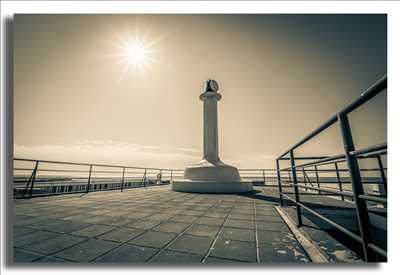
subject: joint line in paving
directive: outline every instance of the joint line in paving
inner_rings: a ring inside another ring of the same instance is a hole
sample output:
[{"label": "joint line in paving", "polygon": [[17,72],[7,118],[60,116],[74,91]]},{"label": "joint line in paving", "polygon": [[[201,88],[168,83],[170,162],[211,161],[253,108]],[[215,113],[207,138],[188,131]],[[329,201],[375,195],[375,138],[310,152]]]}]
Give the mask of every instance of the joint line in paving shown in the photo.
[{"label": "joint line in paving", "polygon": [[[119,248],[123,245],[134,239],[135,239],[152,230],[151,229],[151,228],[147,230],[143,230],[145,231],[141,233],[131,239],[127,240],[123,242],[119,243],[119,245],[101,254],[94,258],[90,261],[88,262],[92,262],[98,259],[106,254],[111,252]],[[108,231],[98,236],[94,237],[96,239],[101,236],[106,234],[110,232],[111,231]],[[173,200],[175,198],[172,198],[165,201],[166,202]],[[174,217],[179,214],[177,214],[172,217]],[[166,222],[164,221],[159,224]],[[124,227],[122,226],[116,226],[119,227]],[[115,241],[110,240],[110,241],[115,242]],[[149,247],[152,248],[154,247]]]},{"label": "joint line in paving", "polygon": [[253,200],[254,214],[254,227],[255,233],[256,249],[256,255],[257,263],[260,263],[260,259],[259,246],[258,236],[257,221],[257,219],[256,204]]},{"label": "joint line in paving", "polygon": [[[204,213],[207,211],[204,211],[202,215],[197,217],[192,223],[191,225],[190,225],[184,230],[180,233],[174,238],[170,241],[164,246],[156,253],[151,257],[147,260],[147,262],[151,262],[160,254],[164,251],[180,237],[188,231],[194,226],[196,221],[200,218],[204,216]],[[188,253],[191,254],[193,253]]]},{"label": "joint line in paving", "polygon": [[233,210],[234,207],[232,206],[230,210],[223,223],[219,229],[217,234],[210,247],[203,259],[202,258],[201,263],[204,263],[211,253],[218,239],[222,232],[222,231],[226,224],[229,218],[229,216]]}]

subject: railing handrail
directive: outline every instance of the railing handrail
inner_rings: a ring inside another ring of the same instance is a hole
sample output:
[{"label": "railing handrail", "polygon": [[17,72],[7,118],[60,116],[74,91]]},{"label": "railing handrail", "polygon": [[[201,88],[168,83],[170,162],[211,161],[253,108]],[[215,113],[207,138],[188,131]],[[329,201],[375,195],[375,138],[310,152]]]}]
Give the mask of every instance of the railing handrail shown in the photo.
[{"label": "railing handrail", "polygon": [[[296,167],[294,168],[299,168],[306,167],[318,164],[320,165],[323,164],[331,164],[332,161],[336,161],[341,159],[345,159],[345,154],[339,154],[330,157],[322,158],[318,160],[294,166]],[[384,143],[380,144],[366,147],[358,150],[356,150],[349,152],[352,155],[359,156],[359,158],[363,158],[362,154],[368,154],[372,152],[379,151],[383,151],[387,149],[387,143]],[[285,171],[291,169],[291,167],[286,167],[288,168],[282,168],[281,171]]]},{"label": "railing handrail", "polygon": [[143,167],[126,166],[120,165],[99,164],[95,163],[85,163],[71,162],[59,161],[47,160],[37,159],[19,158],[15,158],[12,160],[19,161],[23,161],[38,162],[36,161],[43,163],[64,164],[68,165],[87,166],[107,167],[114,168],[118,168],[139,169],[143,169],[171,171],[172,170],[176,170],[178,169],[164,168]]},{"label": "railing handrail", "polygon": [[285,156],[291,151],[297,148],[323,131],[335,123],[338,119],[338,114],[348,114],[361,105],[368,101],[383,90],[387,88],[387,76],[385,75],[371,86],[357,98],[349,103],[341,110],[329,118],[326,122],[322,124],[290,148],[278,157],[280,159]]},{"label": "railing handrail", "polygon": [[[283,197],[287,198],[295,204],[297,215],[297,226],[303,225],[302,220],[302,209],[323,220],[352,238],[360,242],[362,246],[362,256],[365,261],[372,261],[377,259],[375,255],[380,255],[386,258],[386,251],[374,243],[371,226],[367,201],[372,202],[387,204],[387,185],[385,171],[381,160],[381,156],[387,154],[387,144],[385,143],[370,146],[360,149],[356,149],[352,133],[348,115],[353,111],[380,93],[387,89],[387,76],[385,75],[371,86],[356,99],[351,102],[324,123],[307,135],[275,160],[278,174],[278,187],[280,199],[280,205],[283,206]],[[359,235],[352,233],[337,223],[321,214],[311,209],[301,202],[299,194],[298,188],[309,189],[314,191],[318,191],[318,196],[323,192],[342,196],[343,201],[345,196],[351,197],[354,202],[356,211]],[[296,164],[294,152],[297,148],[304,144],[337,122],[339,125],[343,147],[343,153],[331,156],[325,158],[315,159],[306,163]],[[372,196],[366,192],[363,186],[364,181],[359,164],[359,159],[368,159],[373,158],[378,161],[382,182],[378,182],[383,186],[382,196]],[[321,188],[317,167],[328,164],[335,164],[335,169],[340,191],[332,190],[328,188]],[[305,167],[314,166],[316,179],[318,187],[307,187],[305,178],[304,184],[300,186],[297,176],[300,167],[305,174]],[[340,177],[338,166],[337,164],[346,160],[348,173],[351,180],[351,191],[343,191],[342,186],[343,182]],[[282,182],[290,182],[289,186],[293,187],[295,197],[294,199],[287,195],[282,189]],[[280,169],[279,161],[290,159],[290,166],[287,168]],[[280,175],[281,171],[288,171],[289,181],[282,180]]]},{"label": "railing handrail", "polygon": [[[14,161],[38,162],[44,163],[61,164],[67,165],[86,166],[108,167],[113,168],[117,168],[140,169],[154,170],[161,171],[159,170],[167,171],[172,171],[177,172],[186,170],[184,169],[164,168],[144,167],[133,166],[115,165],[105,164],[78,162],[57,161],[53,160],[34,159],[24,158],[20,158],[16,157],[18,158],[13,158]],[[240,168],[237,170],[244,171],[260,171],[258,172],[267,171],[273,172],[277,170],[273,168]],[[95,172],[113,173],[113,171],[92,171]],[[71,170],[70,170],[65,170],[65,172],[75,172]],[[77,172],[88,172],[86,171],[75,171]],[[134,173],[132,172],[125,172],[128,173]]]}]

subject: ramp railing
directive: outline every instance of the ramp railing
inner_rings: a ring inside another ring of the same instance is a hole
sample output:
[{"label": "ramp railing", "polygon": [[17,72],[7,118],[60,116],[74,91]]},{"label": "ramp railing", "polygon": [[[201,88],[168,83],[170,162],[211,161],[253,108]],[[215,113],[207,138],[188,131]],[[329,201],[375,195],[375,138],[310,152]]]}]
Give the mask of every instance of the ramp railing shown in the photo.
[{"label": "ramp railing", "polygon": [[[359,149],[355,148],[349,117],[349,114],[373,98],[387,89],[387,77],[384,76],[354,100],[305,137],[279,156],[276,160],[278,188],[281,206],[287,201],[295,205],[297,218],[297,226],[303,226],[302,218],[304,211],[338,230],[362,245],[362,258],[367,262],[383,260],[387,258],[386,243],[379,245],[374,240],[370,218],[372,212],[379,208],[381,212],[386,212],[387,206],[387,189],[386,168],[383,164],[383,159],[387,154],[387,144],[378,144]],[[310,207],[302,199],[302,195],[311,195],[309,194],[335,196],[342,200],[348,199],[354,202],[358,225],[358,232],[354,232],[321,214]],[[315,157],[299,156],[295,154],[297,149],[336,123],[339,125],[343,147],[343,154]],[[360,162],[371,159],[376,161],[376,168],[360,168]],[[364,175],[371,172],[378,173],[380,177],[369,177]],[[281,168],[281,161],[289,161],[289,167]],[[378,190],[371,191],[370,185],[378,186]],[[331,177],[320,177],[324,173],[330,173]],[[282,177],[288,172],[287,181]],[[352,187],[345,189],[346,183]],[[328,185],[336,185],[338,188],[333,188]],[[348,177],[342,177],[345,172]],[[310,172],[314,177],[309,177]],[[304,190],[300,193],[299,189]]]}]

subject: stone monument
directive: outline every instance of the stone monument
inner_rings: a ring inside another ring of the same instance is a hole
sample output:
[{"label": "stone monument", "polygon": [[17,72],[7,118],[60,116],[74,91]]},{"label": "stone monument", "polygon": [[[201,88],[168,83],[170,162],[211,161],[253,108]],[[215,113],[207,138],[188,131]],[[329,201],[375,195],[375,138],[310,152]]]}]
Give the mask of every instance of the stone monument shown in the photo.
[{"label": "stone monument", "polygon": [[217,103],[221,98],[221,94],[218,93],[218,83],[214,80],[207,80],[205,86],[205,91],[199,96],[203,102],[203,159],[197,164],[189,166],[184,170],[184,180],[173,180],[171,189],[175,191],[207,193],[235,193],[252,191],[252,183],[248,181],[241,181],[238,169],[222,162],[219,157],[218,146],[218,120]]}]

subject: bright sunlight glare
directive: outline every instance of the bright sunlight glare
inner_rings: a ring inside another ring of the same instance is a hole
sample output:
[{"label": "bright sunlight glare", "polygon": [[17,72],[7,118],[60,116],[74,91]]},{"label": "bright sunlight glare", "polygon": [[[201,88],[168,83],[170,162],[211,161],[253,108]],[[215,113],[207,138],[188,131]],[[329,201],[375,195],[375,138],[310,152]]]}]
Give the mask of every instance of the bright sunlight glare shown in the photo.
[{"label": "bright sunlight glare", "polygon": [[124,66],[123,76],[130,71],[133,72],[138,72],[142,74],[155,62],[154,55],[155,50],[154,47],[155,41],[146,41],[145,36],[140,37],[136,33],[135,37],[131,37],[133,36],[129,34],[124,37],[119,37],[118,44],[115,45],[116,49],[116,53],[114,55],[118,57],[118,62]]}]

